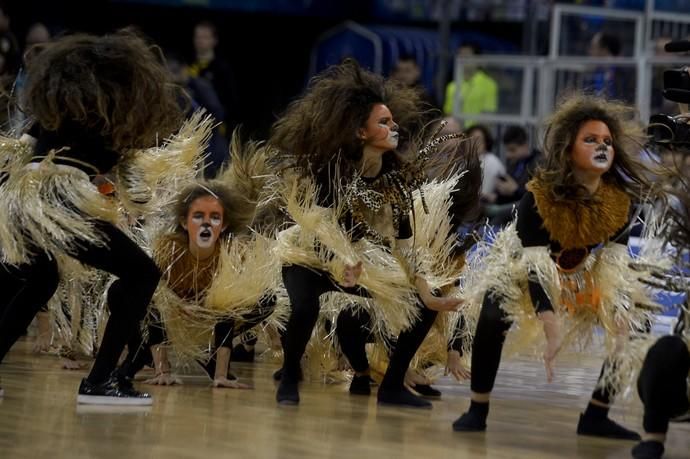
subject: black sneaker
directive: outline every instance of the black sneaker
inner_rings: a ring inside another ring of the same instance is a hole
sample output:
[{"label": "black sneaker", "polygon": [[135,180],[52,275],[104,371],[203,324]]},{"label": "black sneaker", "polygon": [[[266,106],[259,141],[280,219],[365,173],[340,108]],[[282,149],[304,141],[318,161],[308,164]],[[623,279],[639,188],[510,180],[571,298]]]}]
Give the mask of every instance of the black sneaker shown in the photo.
[{"label": "black sneaker", "polygon": [[577,434],[580,435],[600,437],[625,440],[641,440],[640,435],[633,431],[625,428],[607,417],[602,418],[587,416],[581,414],[579,420],[577,428]]},{"label": "black sneaker", "polygon": [[247,350],[244,345],[244,344],[240,343],[232,349],[232,360],[236,362],[244,362],[253,363],[255,356],[255,352],[254,348]]},{"label": "black sneaker", "polygon": [[426,398],[432,398],[436,399],[441,398],[442,393],[438,390],[434,388],[430,385],[424,384],[425,385],[419,384],[411,387],[418,393],[422,396]]},{"label": "black sneaker", "polygon": [[[281,381],[283,373],[283,368],[281,367],[273,373],[273,377],[274,381],[278,382]],[[300,369],[298,381],[301,382],[303,381],[303,374],[301,370],[302,369]]]},{"label": "black sneaker", "polygon": [[113,375],[105,381],[99,384],[90,383],[85,377],[82,381],[79,388],[77,400],[78,404],[109,405],[148,406],[152,405],[152,397],[147,393],[143,393],[135,390],[130,380]]},{"label": "black sneaker", "polygon": [[292,382],[286,381],[284,377],[280,382],[276,395],[276,400],[278,404],[283,405],[298,405],[300,401],[298,386],[298,382]]},{"label": "black sneaker", "polygon": [[367,375],[363,375],[359,376],[354,374],[349,389],[350,394],[357,395],[362,395],[367,396],[371,395],[371,378]]},{"label": "black sneaker", "polygon": [[486,422],[486,417],[472,411],[468,411],[455,421],[453,422],[452,426],[454,431],[459,432],[481,432],[485,431],[487,427]]},{"label": "black sneaker", "polygon": [[665,449],[663,443],[656,441],[642,441],[632,448],[631,453],[633,458],[638,459],[661,459],[663,455]]},{"label": "black sneaker", "polygon": [[[198,365],[202,368],[210,380],[212,381],[215,379],[216,359],[214,355],[206,362],[199,360],[196,361]],[[228,380],[233,381],[238,380],[238,377],[231,372],[229,368],[226,376]]]},{"label": "black sneaker", "polygon": [[385,405],[405,407],[425,409],[432,409],[432,403],[424,399],[413,394],[405,389],[398,391],[388,391],[379,387],[377,395],[377,401],[379,405]]},{"label": "black sneaker", "polygon": [[686,423],[690,422],[690,411],[687,412],[681,415],[674,417],[670,419],[670,422],[675,423]]}]

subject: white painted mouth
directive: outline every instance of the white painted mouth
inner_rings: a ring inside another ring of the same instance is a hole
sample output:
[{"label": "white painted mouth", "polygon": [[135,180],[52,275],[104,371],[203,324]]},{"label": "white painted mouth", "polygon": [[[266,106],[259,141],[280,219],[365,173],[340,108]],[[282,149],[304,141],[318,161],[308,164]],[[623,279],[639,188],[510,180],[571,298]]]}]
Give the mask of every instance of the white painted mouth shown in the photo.
[{"label": "white painted mouth", "polygon": [[594,157],[594,161],[597,162],[607,163],[609,161],[608,154],[606,153],[600,153],[595,156]]},{"label": "white painted mouth", "polygon": [[388,137],[388,142],[396,148],[399,142],[399,133],[397,132],[391,132]]},{"label": "white painted mouth", "polygon": [[197,235],[197,244],[199,247],[206,248],[210,247],[213,243],[213,233],[209,228],[201,227]]}]

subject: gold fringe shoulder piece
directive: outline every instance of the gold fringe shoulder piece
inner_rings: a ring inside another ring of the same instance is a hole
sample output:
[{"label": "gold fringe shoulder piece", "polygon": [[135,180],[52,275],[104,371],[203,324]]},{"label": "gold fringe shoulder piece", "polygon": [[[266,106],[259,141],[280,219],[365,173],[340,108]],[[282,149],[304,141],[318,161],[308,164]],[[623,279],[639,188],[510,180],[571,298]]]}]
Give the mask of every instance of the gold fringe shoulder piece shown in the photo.
[{"label": "gold fringe shoulder piece", "polygon": [[353,243],[337,220],[338,209],[319,207],[315,202],[316,191],[312,183],[300,188],[298,182],[294,182],[285,198],[286,208],[295,225],[280,234],[276,250],[279,258],[284,265],[296,264],[322,270],[330,274],[336,282],[342,281],[346,264],[354,265],[361,260],[363,264],[363,271],[357,283],[372,295],[379,313],[375,317],[397,333],[408,328],[418,316],[415,291],[406,271],[401,265],[400,260],[385,247],[364,239]]},{"label": "gold fringe shoulder piece", "polygon": [[457,242],[450,218],[452,205],[452,195],[467,174],[465,172],[452,175],[446,179],[436,179],[423,185],[421,189],[415,193],[414,205],[413,236],[412,247],[407,249],[406,257],[426,279],[431,288],[446,290],[458,280],[464,265],[464,260],[457,257],[454,251]]},{"label": "gold fringe shoulder piece", "polygon": [[115,223],[119,220],[118,206],[114,200],[99,193],[95,185],[90,182],[86,174],[75,168],[56,165],[48,157],[39,163],[25,165],[9,174],[0,187],[0,246],[4,263],[21,264],[29,261],[34,251],[39,250],[55,256],[64,253],[73,253],[75,249],[85,244],[96,245],[105,245],[107,241],[96,225],[97,220]]},{"label": "gold fringe shoulder piece", "polygon": [[255,234],[245,240],[237,239],[231,240],[221,251],[218,269],[214,280],[207,292],[204,305],[221,316],[238,316],[253,309],[263,296],[272,294],[279,289],[281,278],[280,265],[276,263],[273,254],[273,240]]},{"label": "gold fringe shoulder piece", "polygon": [[8,175],[20,169],[30,161],[34,149],[31,143],[17,139],[0,135],[0,176]]},{"label": "gold fringe shoulder piece", "polygon": [[527,351],[536,352],[543,341],[543,332],[528,291],[528,280],[534,280],[543,287],[561,324],[564,337],[564,345],[582,349],[590,344],[594,338],[595,327],[604,328],[603,339],[607,353],[612,353],[620,341],[643,330],[647,322],[653,319],[652,310],[640,305],[654,305],[649,290],[640,280],[640,272],[630,267],[631,257],[626,247],[619,244],[609,243],[599,250],[591,253],[578,273],[564,273],[559,271],[549,255],[546,247],[522,248],[514,222],[488,243],[482,243],[469,262],[469,267],[463,280],[468,306],[480,310],[485,295],[492,295],[498,300],[513,325],[506,344],[507,351],[515,353]]},{"label": "gold fringe shoulder piece", "polygon": [[[272,258],[272,240],[256,235],[250,238],[238,238],[221,245],[208,287],[195,296],[180,297],[178,288],[172,289],[166,285],[161,285],[156,293],[155,304],[165,325],[169,343],[173,346],[178,357],[185,362],[207,358],[214,327],[221,320],[234,319],[238,324],[242,322],[244,315],[255,311],[262,297],[271,295],[277,298],[274,312],[261,328],[283,329],[289,313],[287,305],[287,296],[281,286],[279,267]],[[173,239],[164,244],[168,247],[167,252],[173,259],[180,250],[169,250],[177,244],[179,249],[180,242]],[[194,272],[188,272],[186,278],[191,279],[195,277]]]},{"label": "gold fringe shoulder piece", "polygon": [[603,181],[592,200],[585,203],[577,201],[555,200],[550,190],[536,178],[528,183],[527,188],[534,196],[538,212],[542,218],[546,229],[549,233],[552,239],[556,241],[565,249],[584,247],[606,242],[628,223],[630,208],[630,197],[622,190],[615,185]]},{"label": "gold fringe shoulder piece", "polygon": [[178,132],[163,143],[162,146],[132,153],[120,161],[116,169],[117,187],[118,194],[126,210],[136,215],[142,215],[159,212],[169,206],[181,188],[192,182],[199,173],[204,159],[204,155],[214,124],[213,118],[204,111],[199,109],[182,126]]}]

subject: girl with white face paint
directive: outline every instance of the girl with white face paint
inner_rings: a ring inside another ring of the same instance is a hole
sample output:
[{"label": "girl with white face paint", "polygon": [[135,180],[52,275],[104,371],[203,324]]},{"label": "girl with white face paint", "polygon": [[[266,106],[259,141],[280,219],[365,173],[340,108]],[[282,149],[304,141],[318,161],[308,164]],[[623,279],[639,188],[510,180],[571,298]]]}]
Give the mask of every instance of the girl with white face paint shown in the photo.
[{"label": "girl with white face paint", "polygon": [[[408,198],[423,179],[415,180],[422,168],[417,157],[405,164],[397,153],[402,136],[412,146],[425,108],[419,93],[364,70],[352,59],[323,72],[312,80],[304,95],[293,103],[275,125],[269,143],[278,158],[289,158],[290,166],[305,183],[312,182],[318,187],[314,207],[318,207],[336,221],[323,239],[306,224],[297,222],[302,212],[291,214],[297,224],[293,228],[303,241],[317,234],[318,243],[285,251],[283,262],[283,279],[293,308],[285,332],[283,369],[276,399],[279,404],[299,404],[298,382],[301,376],[300,362],[320,314],[320,298],[324,293],[344,290],[352,294],[372,298],[382,311],[384,300],[360,279],[376,275],[373,268],[363,277],[363,261],[377,258],[360,252],[365,244],[353,245],[362,240],[375,244],[375,249],[389,254],[393,251],[409,249],[412,244],[411,204]],[[389,270],[388,279],[399,269],[405,270],[402,290],[411,291],[412,296],[400,300],[396,310],[408,308],[414,318],[399,336],[377,396],[380,403],[419,408],[431,408],[431,403],[414,394],[404,386],[404,378],[412,358],[427,334],[439,311],[452,311],[462,303],[458,298],[433,296],[424,276],[415,266],[408,268],[398,260],[387,266],[377,266],[379,273]],[[340,345],[356,373],[350,392],[370,394],[369,362]],[[342,233],[342,244],[353,247],[354,256],[341,258],[328,265],[315,260],[322,260],[321,253],[310,259],[311,253],[331,249],[327,244],[333,241],[333,233]],[[348,337],[367,329],[379,329],[370,323],[351,322],[354,330]],[[307,250],[310,256],[292,261],[289,254]],[[386,314],[375,314],[378,322],[387,322]],[[380,323],[380,329],[391,329],[387,323]],[[356,342],[353,347],[363,346],[363,342]],[[332,268],[345,265],[342,270]]]},{"label": "girl with white face paint", "polygon": [[573,172],[578,183],[586,187],[591,191],[597,191],[601,176],[610,170],[613,164],[615,156],[615,150],[613,146],[613,140],[609,127],[601,120],[589,120],[584,122],[578,131],[571,149]]},{"label": "girl with white face paint", "polygon": [[210,195],[198,198],[190,204],[189,211],[185,222],[180,223],[187,232],[189,236],[189,251],[201,259],[207,258],[211,254],[220,235],[226,231],[228,225],[223,225],[223,208],[219,200]]},{"label": "girl with white face paint", "polygon": [[[546,340],[543,356],[547,381],[551,382],[555,375],[555,359],[561,348],[599,325],[606,330],[607,349],[615,349],[630,336],[640,331],[634,324],[644,324],[650,314],[629,299],[645,289],[629,266],[627,243],[633,206],[649,196],[655,188],[649,179],[654,173],[637,158],[644,142],[644,135],[640,125],[634,121],[634,108],[588,96],[575,96],[563,102],[548,121],[544,143],[546,161],[527,185],[527,192],[518,206],[516,221],[499,234],[493,247],[487,248],[487,265],[466,294],[481,311],[473,342],[470,407],[453,425],[454,431],[485,431],[491,394],[500,362],[503,343],[513,321],[518,323],[511,333],[519,334],[530,327],[525,321],[540,320]],[[609,406],[619,388],[603,383],[593,393],[586,410],[579,418],[577,434],[618,439],[639,439],[639,435],[608,418]],[[602,376],[614,373],[617,354],[612,352],[602,367]],[[531,342],[523,335],[513,340],[524,345]],[[505,250],[520,251],[518,259]],[[515,259],[508,267],[504,260]]]},{"label": "girl with white face paint", "polygon": [[[208,292],[223,280],[219,263],[221,257],[226,257],[231,244],[246,244],[247,224],[241,216],[238,195],[219,182],[205,182],[192,185],[180,193],[175,212],[178,222],[177,231],[159,235],[154,245],[154,259],[163,273],[163,278],[168,288],[181,304],[188,304],[191,311],[199,311],[209,304]],[[230,360],[233,338],[258,325],[271,315],[275,307],[275,298],[271,292],[261,291],[257,296],[257,302],[250,312],[238,314],[232,312],[231,305],[225,305],[226,310],[206,310],[212,317],[219,316],[214,326],[212,320],[209,326],[214,332],[214,351],[207,362],[199,362],[212,380],[214,387],[246,389],[251,387],[239,382],[229,371]],[[164,318],[169,316],[169,311],[164,313],[165,304],[156,303],[159,309],[154,315],[154,324],[149,327],[149,337],[146,347],[150,348],[156,373],[155,377],[145,383],[158,385],[178,385],[182,381],[171,373],[171,366],[167,356]],[[144,352],[133,352],[120,370],[132,379],[145,363]],[[198,329],[199,321],[194,318],[192,312],[186,318],[188,322]],[[172,345],[178,344],[172,339]],[[238,321],[241,325],[235,326]]]}]

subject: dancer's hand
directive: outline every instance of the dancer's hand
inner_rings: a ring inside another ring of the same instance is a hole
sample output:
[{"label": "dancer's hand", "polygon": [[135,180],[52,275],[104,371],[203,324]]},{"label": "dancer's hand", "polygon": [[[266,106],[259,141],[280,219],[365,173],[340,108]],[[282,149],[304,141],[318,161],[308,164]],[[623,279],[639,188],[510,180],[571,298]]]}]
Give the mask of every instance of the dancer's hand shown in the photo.
[{"label": "dancer's hand", "polygon": [[354,265],[350,265],[346,264],[345,267],[342,285],[344,287],[353,287],[356,285],[359,278],[363,270],[361,260]]},{"label": "dancer's hand", "polygon": [[439,297],[433,295],[428,284],[424,278],[418,275],[415,280],[415,284],[420,298],[424,304],[428,309],[440,312],[457,311],[460,305],[465,302],[461,299],[449,297]]},{"label": "dancer's hand", "polygon": [[541,321],[542,319],[546,340],[546,344],[543,355],[547,379],[549,383],[553,381],[555,359],[561,348],[563,339],[559,323],[553,311],[546,311],[538,314]]},{"label": "dancer's hand", "polygon": [[433,382],[419,371],[408,368],[405,375],[404,382],[404,387],[414,393],[414,387],[418,385],[429,385]]},{"label": "dancer's hand", "polygon": [[81,362],[67,358],[62,358],[61,360],[62,368],[66,370],[79,370],[85,368],[85,364]]},{"label": "dancer's hand", "polygon": [[452,350],[448,352],[447,364],[445,373],[446,375],[450,374],[458,381],[468,380],[471,376],[471,372],[464,364],[461,357],[459,351]]},{"label": "dancer's hand", "polygon": [[436,297],[432,295],[426,298],[422,298],[423,304],[429,309],[439,312],[448,312],[457,311],[458,309],[464,302],[463,300],[457,298],[447,297]]},{"label": "dancer's hand", "polygon": [[50,352],[52,333],[50,315],[48,312],[41,311],[36,316],[38,332],[33,347],[33,352],[37,354]]},{"label": "dancer's hand", "polygon": [[151,385],[160,385],[167,386],[178,385],[182,385],[181,379],[174,375],[170,373],[161,373],[152,378],[144,381],[144,384]]},{"label": "dancer's hand", "polygon": [[243,389],[251,389],[253,388],[249,385],[241,383],[236,380],[230,380],[225,377],[216,377],[213,381],[213,388],[220,388]]},{"label": "dancer's hand", "polygon": [[50,351],[51,339],[50,333],[42,333],[37,335],[32,348],[33,353],[38,354],[47,353]]},{"label": "dancer's hand", "polygon": [[464,300],[457,298],[438,296],[438,293],[434,295],[425,278],[419,275],[417,275],[415,279],[415,284],[420,298],[427,308],[439,312],[457,311],[464,302]]}]

